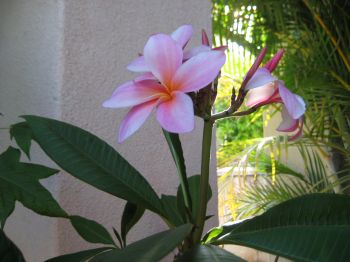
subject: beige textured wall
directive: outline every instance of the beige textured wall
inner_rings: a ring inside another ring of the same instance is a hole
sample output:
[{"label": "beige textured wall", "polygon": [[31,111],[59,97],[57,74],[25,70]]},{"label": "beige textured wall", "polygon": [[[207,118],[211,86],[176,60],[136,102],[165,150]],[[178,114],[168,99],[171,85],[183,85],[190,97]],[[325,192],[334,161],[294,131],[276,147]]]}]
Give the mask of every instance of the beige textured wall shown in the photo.
[{"label": "beige textured wall", "polygon": [[[191,44],[199,44],[201,28],[211,29],[210,0],[88,0],[0,0],[0,83],[1,93],[0,108],[2,113],[8,113],[8,117],[4,125],[15,121],[15,116],[22,114],[36,114],[56,117],[84,128],[107,140],[111,144],[146,177],[158,193],[170,194],[176,192],[178,181],[174,165],[158,124],[153,115],[134,136],[121,145],[116,142],[118,126],[127,110],[115,110],[101,108],[102,101],[110,96],[115,87],[134,76],[124,68],[142,49],[149,35],[158,32],[170,33],[180,25],[187,23],[192,24],[196,30],[195,40]],[[41,261],[52,256],[91,247],[74,232],[67,221],[42,218],[23,208],[17,208],[8,225],[7,232],[19,244],[29,261]],[[94,189],[65,174],[60,174],[56,179],[45,182],[52,191],[56,193],[62,206],[72,214],[79,214],[95,220],[107,226],[119,228],[121,213],[125,202]],[[201,124],[199,119],[195,131],[181,137],[183,143],[188,171],[191,175],[199,173],[200,167]],[[130,242],[166,228],[164,223],[154,215],[147,212],[145,216],[130,234]],[[215,164],[213,160],[211,182],[216,196],[216,177]],[[216,215],[216,197],[214,197],[210,204],[208,213]],[[51,163],[38,152],[33,159],[46,163]],[[211,218],[209,227],[216,225],[216,218]],[[1,141],[2,149],[8,141],[7,137]]]},{"label": "beige textured wall", "polygon": [[[25,114],[38,114],[51,117],[59,117],[60,113],[60,91],[59,93],[61,68],[60,58],[61,54],[63,15],[63,6],[61,1],[35,0],[0,0],[0,111],[5,116],[0,118],[0,127],[5,127],[20,120],[17,116]],[[55,255],[58,250],[57,225],[56,220],[39,216],[25,208],[17,202],[16,209],[5,226],[5,231],[23,251],[28,261],[38,262]],[[43,163],[52,165],[36,146],[32,155],[32,160],[37,163]],[[6,149],[9,144],[9,137],[7,131],[0,129],[0,148],[1,152]],[[57,191],[59,184],[59,178],[50,178],[43,183],[57,196]],[[23,161],[28,161],[24,156]]]}]

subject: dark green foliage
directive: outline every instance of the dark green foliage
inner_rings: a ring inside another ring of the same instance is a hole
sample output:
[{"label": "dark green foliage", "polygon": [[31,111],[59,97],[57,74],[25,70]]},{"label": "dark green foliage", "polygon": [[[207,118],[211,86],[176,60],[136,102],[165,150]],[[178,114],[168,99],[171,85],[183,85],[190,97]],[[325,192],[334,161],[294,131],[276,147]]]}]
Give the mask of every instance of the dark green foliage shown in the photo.
[{"label": "dark green foliage", "polygon": [[[166,219],[173,225],[175,226],[179,226],[185,223],[186,219],[185,213],[180,213],[182,212],[181,211],[185,212],[185,207],[183,203],[184,202],[181,202],[181,208],[183,208],[180,212],[179,206],[179,202],[177,197],[176,196],[168,195],[162,195],[161,198],[166,215]],[[182,198],[181,197],[181,201],[184,199]]]},{"label": "dark green foliage", "polygon": [[13,242],[9,239],[7,237],[4,232],[0,229],[0,258],[1,262],[25,262],[25,260],[21,252]]},{"label": "dark green foliage", "polygon": [[215,261],[226,262],[242,262],[246,261],[242,259],[227,251],[222,248],[211,245],[199,245],[194,248],[187,251],[180,257],[175,260],[177,262],[211,262]]},{"label": "dark green foliage", "polygon": [[186,206],[191,209],[192,201],[190,195],[189,189],[188,180],[186,172],[185,159],[184,159],[182,147],[180,139],[178,134],[167,132],[167,131],[163,129],[163,132],[174,160],[179,175],[180,183],[180,184],[182,188],[182,194],[184,195]]},{"label": "dark green foliage", "polygon": [[3,227],[8,216],[13,212],[16,201],[20,201],[24,206],[39,214],[54,217],[67,217],[66,213],[59,205],[48,190],[39,183],[39,179],[44,179],[52,175],[56,174],[58,170],[39,165],[19,162],[20,160],[20,150],[10,147],[5,152],[0,155],[0,215],[1,227]]},{"label": "dark green foliage", "polygon": [[106,229],[100,224],[92,220],[87,219],[79,216],[70,216],[70,220],[72,224],[75,229],[83,239],[91,243],[98,243],[110,245],[115,245],[113,240],[112,238]]},{"label": "dark green foliage", "polygon": [[10,135],[12,140],[14,138],[17,144],[20,148],[27,156],[29,159],[30,157],[30,149],[32,137],[32,133],[30,128],[29,127],[26,122],[23,122],[12,125],[10,129]]},{"label": "dark green foliage", "polygon": [[68,254],[53,258],[50,259],[45,262],[81,262],[90,261],[88,260],[95,256],[106,251],[110,250],[112,248],[108,248],[102,247],[104,248],[99,248],[88,250],[81,251],[76,253]]},{"label": "dark green foliage", "polygon": [[104,262],[127,261],[139,262],[150,261],[158,261],[164,257],[178,246],[188,235],[192,229],[192,225],[186,223],[185,225],[156,234],[133,243],[129,245],[125,248],[120,250],[114,250],[106,252],[93,258],[90,262]]},{"label": "dark green foliage", "polygon": [[155,192],[143,176],[121,156],[121,155],[105,142],[94,135],[82,129],[66,123],[41,117],[33,116],[25,116],[26,121],[32,130],[33,138],[41,147],[53,161],[73,176],[103,191],[118,197],[145,207],[156,213],[161,214],[163,213],[161,201]]},{"label": "dark green foliage", "polygon": [[250,247],[299,261],[347,261],[350,256],[350,249],[346,247],[350,246],[350,197],[345,195],[327,194],[310,194],[287,201],[272,208],[263,214],[239,223],[224,226],[220,229],[216,228],[206,236],[206,242],[217,245],[226,244],[236,244]]},{"label": "dark green foliage", "polygon": [[124,208],[121,224],[121,238],[123,242],[123,246],[126,246],[126,238],[127,234],[134,225],[140,220],[143,215],[145,211],[145,210],[142,206],[136,205],[130,202],[127,202]]},{"label": "dark green foliage", "polygon": [[[195,175],[188,178],[188,182],[189,186],[190,194],[192,201],[192,208],[191,213],[194,219],[197,215],[198,209],[199,209],[200,201],[200,175]],[[182,193],[182,189],[179,185],[177,193],[178,207],[182,215],[186,212],[185,207],[183,201]],[[208,185],[208,190],[207,199],[208,203],[212,196],[212,191],[210,185]]]}]

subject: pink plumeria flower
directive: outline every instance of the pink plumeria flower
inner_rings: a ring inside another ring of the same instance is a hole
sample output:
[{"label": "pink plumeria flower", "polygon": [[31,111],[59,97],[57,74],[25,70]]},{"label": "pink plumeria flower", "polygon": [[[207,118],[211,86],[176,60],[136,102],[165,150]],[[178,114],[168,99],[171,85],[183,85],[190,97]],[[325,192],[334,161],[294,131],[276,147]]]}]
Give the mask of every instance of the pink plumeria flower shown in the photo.
[{"label": "pink plumeria flower", "polygon": [[305,102],[301,97],[293,93],[286,88],[283,82],[271,75],[271,72],[275,69],[284,53],[283,49],[279,50],[276,54],[263,68],[259,67],[263,58],[266,53],[266,48],[262,52],[263,55],[259,55],[257,60],[247,74],[246,79],[250,78],[246,81],[244,89],[248,91],[246,104],[248,107],[261,106],[273,103],[283,103],[282,116],[282,122],[276,130],[283,132],[292,132],[298,130],[296,134],[289,139],[294,140],[302,135],[303,119],[303,115],[305,112]]},{"label": "pink plumeria flower", "polygon": [[297,130],[297,131],[294,135],[289,138],[290,141],[292,141],[296,140],[302,136],[303,132],[303,125],[304,121],[303,120],[303,116],[297,119],[293,119],[290,115],[286,107],[284,106],[283,105],[282,112],[282,121],[277,130],[281,132],[293,132]]},{"label": "pink plumeria flower", "polygon": [[215,48],[211,48],[209,40],[207,35],[204,29],[202,31],[202,44],[189,50],[184,52],[184,60],[187,60],[192,57],[198,54],[203,52],[214,51],[225,51],[227,48],[227,46],[220,46]]},{"label": "pink plumeria flower", "polygon": [[103,106],[111,108],[132,107],[121,123],[118,140],[120,143],[137,131],[150,115],[155,107],[156,111],[157,120],[164,129],[170,132],[177,133],[191,132],[194,127],[194,114],[193,103],[191,99],[186,93],[190,92],[197,91],[206,86],[213,81],[218,74],[226,59],[224,52],[220,51],[213,51],[201,53],[191,58],[183,64],[183,53],[182,46],[170,36],[163,34],[158,34],[150,37],[144,48],[144,58],[147,66],[156,80],[149,79],[136,81],[130,81],[117,88],[109,99],[104,102]]},{"label": "pink plumeria flower", "polygon": [[[185,47],[192,36],[193,32],[193,27],[190,25],[182,25],[173,32],[170,36],[183,48]],[[141,79],[152,79],[152,74],[150,74],[151,70],[150,69],[146,63],[144,55],[140,55],[140,56],[131,62],[127,67],[127,69],[133,72],[138,72],[145,73],[144,78],[143,75],[138,78]]]}]

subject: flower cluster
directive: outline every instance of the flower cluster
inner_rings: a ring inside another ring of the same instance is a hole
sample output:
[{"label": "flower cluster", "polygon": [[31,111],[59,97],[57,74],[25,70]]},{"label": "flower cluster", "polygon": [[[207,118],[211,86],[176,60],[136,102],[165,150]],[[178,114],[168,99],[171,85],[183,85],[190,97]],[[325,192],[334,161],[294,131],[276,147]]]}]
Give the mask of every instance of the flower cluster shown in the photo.
[{"label": "flower cluster", "polygon": [[118,140],[120,143],[137,131],[149,116],[154,109],[156,109],[157,120],[164,129],[170,132],[177,133],[191,132],[194,127],[194,115],[193,102],[187,93],[197,91],[203,88],[212,82],[219,73],[221,68],[224,64],[226,59],[224,48],[211,49],[205,32],[202,37],[203,41],[202,45],[188,51],[183,50],[193,34],[193,28],[189,25],[183,25],[170,35],[162,34],[156,34],[151,36],[148,40],[143,51],[143,55],[135,59],[127,68],[131,71],[141,73],[134,80],[124,83],[115,90],[110,98],[103,103],[103,106],[113,108],[132,107],[123,120],[120,127]]},{"label": "flower cluster", "polygon": [[[156,34],[151,36],[144,47],[143,54],[138,57],[127,66],[130,71],[140,73],[136,78],[121,85],[115,90],[110,98],[103,103],[103,107],[115,108],[132,107],[123,120],[120,126],[118,142],[122,142],[137,131],[156,108],[156,118],[163,129],[173,133],[181,133],[193,131],[194,125],[194,108],[193,99],[197,103],[206,103],[200,99],[191,98],[189,94],[203,89],[199,94],[216,78],[225,62],[225,46],[211,48],[208,38],[204,30],[202,32],[202,44],[189,50],[184,50],[193,33],[192,25],[182,25],[170,35],[162,34]],[[305,103],[302,98],[288,90],[283,83],[271,74],[278,64],[284,53],[283,49],[279,50],[273,58],[262,67],[260,66],[266,54],[266,47],[261,52],[243,80],[239,97],[232,101],[232,106],[222,117],[228,117],[237,111],[246,97],[246,105],[254,110],[261,106],[273,103],[283,103],[282,116],[283,120],[277,130],[284,132],[297,132],[289,139],[294,140],[302,135],[303,121],[303,115],[305,111]],[[222,114],[218,114],[220,117],[214,116],[213,120],[220,119]]]},{"label": "flower cluster", "polygon": [[282,122],[277,129],[278,131],[285,132],[289,132],[298,131],[289,140],[295,140],[302,135],[303,121],[303,116],[305,112],[305,103],[303,99],[286,88],[283,82],[275,77],[271,74],[278,64],[283,55],[284,51],[283,49],[279,50],[271,60],[266,63],[264,67],[259,67],[266,54],[266,48],[264,48],[257,58],[250,70],[248,72],[243,82],[245,91],[248,91],[247,96],[246,105],[249,107],[258,107],[273,103],[283,103],[282,114]]}]

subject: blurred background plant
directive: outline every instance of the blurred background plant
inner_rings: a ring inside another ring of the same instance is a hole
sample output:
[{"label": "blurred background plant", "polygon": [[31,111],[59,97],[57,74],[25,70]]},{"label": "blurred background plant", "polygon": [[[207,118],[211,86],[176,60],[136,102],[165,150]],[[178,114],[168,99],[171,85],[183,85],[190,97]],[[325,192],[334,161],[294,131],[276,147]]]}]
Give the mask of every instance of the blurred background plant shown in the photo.
[{"label": "blurred background plant", "polygon": [[[213,0],[213,23],[214,45],[228,45],[227,63],[224,68],[220,84],[216,110],[220,111],[228,106],[229,96],[232,88],[236,88],[254,59],[263,46],[267,45],[270,56],[282,47],[286,49],[286,53],[275,73],[284,81],[287,87],[304,98],[307,104],[306,121],[303,138],[297,142],[287,144],[284,136],[263,137],[263,128],[279,107],[272,108],[263,116],[261,111],[244,118],[223,120],[217,124],[217,148],[219,183],[219,215],[222,222],[254,215],[290,198],[312,192],[326,192],[349,193],[350,180],[350,16],[346,10],[350,10],[350,1],[344,0],[229,0]],[[299,153],[305,168],[297,171],[284,164],[289,155]]]}]

